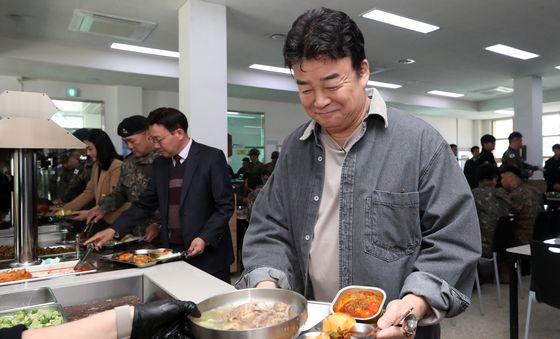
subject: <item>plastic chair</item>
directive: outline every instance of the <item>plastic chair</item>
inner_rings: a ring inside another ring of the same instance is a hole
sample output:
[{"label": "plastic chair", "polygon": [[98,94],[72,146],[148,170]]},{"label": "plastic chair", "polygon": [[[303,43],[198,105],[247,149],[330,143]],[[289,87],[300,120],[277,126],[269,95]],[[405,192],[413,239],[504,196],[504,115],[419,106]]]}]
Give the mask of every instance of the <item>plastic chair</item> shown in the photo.
[{"label": "plastic chair", "polygon": [[[497,290],[498,301],[498,305],[501,309],[502,305],[501,298],[501,291],[499,278],[498,267],[497,252],[492,252],[492,258],[487,258],[483,257],[479,258],[478,263],[479,264],[489,263],[493,263],[494,277],[495,281]],[[475,273],[475,281],[478,295],[480,314],[484,315],[480,285],[480,281],[478,271],[478,266],[477,264],[477,269]]]},{"label": "plastic chair", "polygon": [[540,303],[544,303],[553,307],[560,309],[560,289],[557,288],[560,286],[560,275],[550,271],[560,268],[560,245],[536,241],[531,241],[531,283],[528,300],[528,306],[524,338],[528,339],[533,299]]}]

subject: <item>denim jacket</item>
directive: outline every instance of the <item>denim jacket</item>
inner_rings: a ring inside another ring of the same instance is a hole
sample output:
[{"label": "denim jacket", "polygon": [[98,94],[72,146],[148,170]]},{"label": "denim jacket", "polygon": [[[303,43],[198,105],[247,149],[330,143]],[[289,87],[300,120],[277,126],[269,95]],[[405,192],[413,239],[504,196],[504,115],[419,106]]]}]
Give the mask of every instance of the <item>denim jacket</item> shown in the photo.
[{"label": "denim jacket", "polygon": [[[352,145],[343,163],[340,191],[339,258],[339,279],[341,288],[348,285],[364,285],[381,287],[387,294],[387,302],[409,293],[424,296],[432,308],[452,317],[468,308],[477,263],[481,250],[480,232],[474,202],[468,185],[445,140],[426,122],[390,107],[385,115],[370,112],[362,123],[359,140]],[[238,288],[254,287],[259,281],[274,280],[279,287],[297,291],[312,299],[313,291],[308,278],[309,253],[319,209],[324,177],[324,150],[319,138],[320,126],[311,121],[301,126],[285,139],[275,170],[255,201],[252,217],[243,243],[243,261],[245,270],[237,284]],[[433,329],[423,328],[433,334],[422,335],[420,328],[416,338],[437,338]]]}]

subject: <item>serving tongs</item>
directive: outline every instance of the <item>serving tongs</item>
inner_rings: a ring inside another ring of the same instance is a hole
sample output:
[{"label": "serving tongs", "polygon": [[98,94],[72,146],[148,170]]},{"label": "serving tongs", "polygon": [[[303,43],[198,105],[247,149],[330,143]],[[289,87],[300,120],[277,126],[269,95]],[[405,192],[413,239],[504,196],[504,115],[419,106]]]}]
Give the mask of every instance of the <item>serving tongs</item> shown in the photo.
[{"label": "serving tongs", "polygon": [[92,244],[89,244],[86,249],[83,255],[78,262],[73,268],[75,271],[82,267],[86,262],[88,256],[92,253],[95,248],[96,247]]}]

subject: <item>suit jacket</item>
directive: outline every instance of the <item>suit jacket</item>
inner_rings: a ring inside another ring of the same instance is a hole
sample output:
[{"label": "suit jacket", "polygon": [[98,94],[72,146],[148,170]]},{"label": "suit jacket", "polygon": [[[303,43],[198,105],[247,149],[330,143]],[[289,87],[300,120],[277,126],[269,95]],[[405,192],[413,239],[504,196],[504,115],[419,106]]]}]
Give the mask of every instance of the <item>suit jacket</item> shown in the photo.
[{"label": "suit jacket", "polygon": [[[114,187],[116,186],[120,176],[122,161],[114,158],[109,168],[105,171],[101,170],[99,174],[100,169],[97,162],[93,164],[91,177],[86,186],[83,192],[71,201],[64,205],[62,209],[75,210],[79,210],[81,209],[92,200],[94,199],[97,206],[102,197],[111,193]],[[123,206],[115,211],[105,215],[104,220],[110,224],[117,219],[127,206]]]},{"label": "suit jacket", "polygon": [[[228,222],[233,212],[233,195],[231,181],[226,160],[222,151],[193,141],[185,165],[179,213],[185,250],[189,247],[194,238],[200,237],[207,243],[203,253],[187,260],[191,264],[209,273],[215,273],[228,267],[234,261],[232,243]],[[169,240],[167,224],[168,220],[169,171],[173,161],[169,158],[160,157],[154,160],[151,178],[147,188],[123,215],[111,225],[121,236],[131,232],[135,225],[151,214],[158,207],[160,212],[161,227],[159,235],[161,243],[165,246],[169,247]]]}]

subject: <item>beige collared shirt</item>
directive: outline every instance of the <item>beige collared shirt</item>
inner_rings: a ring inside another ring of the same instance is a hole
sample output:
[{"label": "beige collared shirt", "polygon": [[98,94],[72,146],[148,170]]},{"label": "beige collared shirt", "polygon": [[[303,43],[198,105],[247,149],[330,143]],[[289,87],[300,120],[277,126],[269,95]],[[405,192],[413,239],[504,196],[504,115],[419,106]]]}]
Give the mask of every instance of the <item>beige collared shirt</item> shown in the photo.
[{"label": "beige collared shirt", "polygon": [[[313,288],[315,300],[331,302],[340,288],[339,269],[339,235],[340,185],[342,166],[347,153],[358,140],[362,130],[366,128],[363,122],[353,133],[343,147],[339,146],[329,134],[323,128],[319,136],[324,147],[325,175],[318,216],[314,229],[314,235],[310,251],[309,275]],[[364,120],[371,114],[377,114],[382,116],[387,124],[385,103],[376,89],[368,89],[368,95],[371,99],[369,112],[365,115]],[[305,139],[313,130],[315,123],[311,122],[312,129],[308,128],[302,137]]]}]

